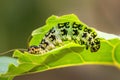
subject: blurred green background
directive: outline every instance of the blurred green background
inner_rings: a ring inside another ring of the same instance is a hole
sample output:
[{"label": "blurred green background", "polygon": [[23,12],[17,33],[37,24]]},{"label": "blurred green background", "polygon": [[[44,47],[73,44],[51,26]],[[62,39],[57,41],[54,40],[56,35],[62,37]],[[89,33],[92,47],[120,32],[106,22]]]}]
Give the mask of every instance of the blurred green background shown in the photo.
[{"label": "blurred green background", "polygon": [[[120,34],[120,26],[119,28],[120,22],[120,0],[72,0],[0,0],[0,48],[0,52],[2,52],[15,48],[27,48],[27,40],[33,30],[45,24],[45,20],[50,16],[54,14],[59,16],[62,15],[74,13],[75,14],[79,17],[79,19],[88,25],[93,27],[101,31],[117,34]],[[43,73],[31,75],[17,77],[13,80],[74,80],[72,79],[79,80],[102,80],[100,79],[109,80],[120,80],[120,70],[114,67],[89,65],[89,66],[72,67],[55,70],[43,72]]]}]

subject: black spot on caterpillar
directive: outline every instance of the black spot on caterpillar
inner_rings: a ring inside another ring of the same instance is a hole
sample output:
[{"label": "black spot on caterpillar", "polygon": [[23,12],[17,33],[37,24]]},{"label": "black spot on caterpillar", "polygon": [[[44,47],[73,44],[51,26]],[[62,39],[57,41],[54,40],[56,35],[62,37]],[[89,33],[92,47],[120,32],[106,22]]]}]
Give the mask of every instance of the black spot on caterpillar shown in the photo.
[{"label": "black spot on caterpillar", "polygon": [[86,26],[82,24],[75,22],[64,22],[62,23],[58,23],[56,26],[49,30],[50,31],[46,33],[41,42],[39,46],[34,46],[36,45],[31,46],[28,48],[28,52],[34,54],[41,54],[49,51],[55,48],[55,46],[60,45],[64,41],[68,40],[68,41],[72,40],[77,43],[81,45],[85,45],[87,50],[89,47],[91,52],[95,52],[99,50],[100,46],[100,41],[98,37],[97,39],[97,34],[93,29]]}]

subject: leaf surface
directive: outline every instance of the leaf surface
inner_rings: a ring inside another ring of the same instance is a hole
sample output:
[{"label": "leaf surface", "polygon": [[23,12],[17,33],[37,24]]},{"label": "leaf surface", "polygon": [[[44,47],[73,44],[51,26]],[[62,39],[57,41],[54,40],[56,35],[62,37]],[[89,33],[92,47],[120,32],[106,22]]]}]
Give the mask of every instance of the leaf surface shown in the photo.
[{"label": "leaf surface", "polygon": [[[52,50],[42,55],[40,53],[39,55],[29,54],[28,52],[24,52],[24,53],[18,50],[15,50],[12,58],[9,59],[8,57],[7,60],[5,56],[5,58],[0,57],[0,68],[5,68],[0,70],[0,80],[11,80],[16,76],[27,74],[49,70],[59,68],[71,66],[86,65],[90,64],[103,65],[108,65],[115,66],[119,68],[120,66],[120,41],[119,37],[115,35],[102,32],[96,30],[98,34],[99,38],[101,38],[101,45],[100,49],[96,52],[90,52],[90,50],[86,50],[85,47],[85,46],[80,45],[73,42],[68,42],[66,43],[62,46]],[[31,35],[32,35],[29,45],[39,45],[40,42],[44,35],[55,25],[60,22],[70,21],[74,21],[79,22],[85,25],[85,24],[80,21],[74,14],[69,14],[71,15],[66,15],[59,17],[58,17],[54,15],[47,19],[46,23],[47,24],[33,31]],[[7,62],[8,63],[4,63],[5,59]],[[13,58],[16,57],[17,59]],[[3,64],[2,62],[3,61]],[[12,62],[9,62],[10,61]]]}]

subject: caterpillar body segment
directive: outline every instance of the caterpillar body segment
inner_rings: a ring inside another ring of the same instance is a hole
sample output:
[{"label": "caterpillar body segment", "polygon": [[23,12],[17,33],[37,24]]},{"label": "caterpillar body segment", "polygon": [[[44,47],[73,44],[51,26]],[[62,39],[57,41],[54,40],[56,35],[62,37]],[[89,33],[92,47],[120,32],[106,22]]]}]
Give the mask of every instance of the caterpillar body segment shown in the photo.
[{"label": "caterpillar body segment", "polygon": [[95,52],[99,50],[100,46],[100,41],[98,37],[97,38],[97,34],[94,29],[91,28],[83,24],[81,24],[78,22],[66,22],[68,21],[60,23],[59,23],[54,27],[47,32],[41,41],[39,45],[40,46],[34,46],[36,45],[31,46],[28,48],[28,52],[34,54],[42,54],[47,52],[55,48],[56,48],[56,46],[60,45],[65,41],[69,41],[73,40],[74,42],[79,44],[81,45],[85,45],[87,50],[89,47],[91,52]]}]

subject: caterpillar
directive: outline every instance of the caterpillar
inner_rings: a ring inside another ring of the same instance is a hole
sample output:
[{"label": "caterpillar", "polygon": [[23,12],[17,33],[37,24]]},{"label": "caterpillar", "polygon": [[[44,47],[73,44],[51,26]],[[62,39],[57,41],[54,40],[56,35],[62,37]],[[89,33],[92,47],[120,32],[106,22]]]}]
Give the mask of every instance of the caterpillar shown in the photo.
[{"label": "caterpillar", "polygon": [[41,41],[39,45],[40,46],[34,46],[36,45],[31,46],[28,48],[28,52],[32,54],[42,54],[47,52],[53,49],[58,45],[62,44],[64,40],[65,41],[71,41],[71,40],[78,44],[82,45],[86,45],[85,46],[88,51],[89,47],[91,52],[95,52],[99,50],[100,46],[100,41],[98,37],[97,38],[97,34],[94,29],[91,28],[85,25],[78,22],[62,22],[57,24],[56,25],[56,26],[49,30],[45,35]]}]

